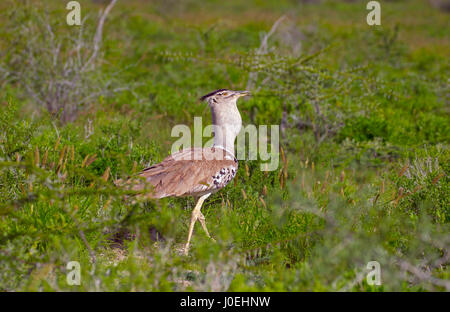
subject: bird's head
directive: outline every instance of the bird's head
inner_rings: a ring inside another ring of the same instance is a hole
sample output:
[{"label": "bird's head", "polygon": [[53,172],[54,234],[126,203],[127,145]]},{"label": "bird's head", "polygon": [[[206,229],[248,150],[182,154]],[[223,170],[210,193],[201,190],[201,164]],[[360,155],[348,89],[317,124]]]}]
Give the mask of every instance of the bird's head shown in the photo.
[{"label": "bird's head", "polygon": [[244,96],[250,95],[250,91],[234,91],[226,89],[221,89],[214,91],[205,95],[199,99],[203,101],[206,100],[210,106],[222,105],[231,103],[235,104],[238,98]]}]

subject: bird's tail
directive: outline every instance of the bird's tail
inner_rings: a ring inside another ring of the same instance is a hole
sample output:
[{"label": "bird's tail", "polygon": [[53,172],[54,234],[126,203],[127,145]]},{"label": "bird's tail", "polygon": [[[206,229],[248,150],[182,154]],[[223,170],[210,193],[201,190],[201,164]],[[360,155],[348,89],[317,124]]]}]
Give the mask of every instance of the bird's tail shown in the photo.
[{"label": "bird's tail", "polygon": [[156,184],[154,180],[150,178],[145,179],[141,174],[137,174],[139,175],[129,177],[124,179],[118,179],[113,182],[116,186],[122,188],[126,190],[138,192],[138,194],[130,195],[125,195],[125,198],[129,198],[131,196],[138,198],[144,198],[148,199],[155,198],[160,198],[164,197],[160,191],[156,192]]}]

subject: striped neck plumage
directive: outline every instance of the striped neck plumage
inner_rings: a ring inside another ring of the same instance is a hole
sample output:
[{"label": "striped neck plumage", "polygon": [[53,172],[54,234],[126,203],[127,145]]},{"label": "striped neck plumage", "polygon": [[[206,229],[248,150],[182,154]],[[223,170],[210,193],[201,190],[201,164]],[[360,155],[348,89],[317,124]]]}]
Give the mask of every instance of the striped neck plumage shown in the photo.
[{"label": "striped neck plumage", "polygon": [[238,109],[236,103],[236,97],[228,101],[218,104],[211,104],[211,113],[213,128],[213,136],[214,134],[213,144],[214,146],[222,148],[226,151],[234,158],[234,143],[239,132],[240,132],[242,124],[242,120]]}]

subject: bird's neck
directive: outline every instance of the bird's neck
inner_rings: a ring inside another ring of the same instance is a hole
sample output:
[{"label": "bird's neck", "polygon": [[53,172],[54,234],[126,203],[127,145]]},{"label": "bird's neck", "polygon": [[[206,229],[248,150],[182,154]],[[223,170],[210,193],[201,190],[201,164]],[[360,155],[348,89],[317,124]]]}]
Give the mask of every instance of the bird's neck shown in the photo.
[{"label": "bird's neck", "polygon": [[[215,131],[214,138],[213,146],[222,148],[232,155],[234,156],[235,155],[234,150],[234,142],[236,137],[237,136],[230,132]],[[221,137],[225,137],[223,139],[219,138]]]},{"label": "bird's neck", "polygon": [[242,124],[241,117],[236,105],[236,102],[235,102],[217,109],[212,108],[211,110],[213,127],[214,137],[213,142],[214,146],[223,148],[234,156],[234,143],[237,136],[241,128]]}]

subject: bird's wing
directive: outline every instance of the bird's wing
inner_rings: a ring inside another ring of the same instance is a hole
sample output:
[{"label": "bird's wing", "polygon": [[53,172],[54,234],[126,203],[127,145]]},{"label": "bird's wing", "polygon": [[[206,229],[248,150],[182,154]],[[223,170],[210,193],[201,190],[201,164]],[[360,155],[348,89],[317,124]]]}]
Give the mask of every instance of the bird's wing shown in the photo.
[{"label": "bird's wing", "polygon": [[182,150],[169,156],[161,162],[143,170],[140,174],[133,178],[129,179],[126,183],[133,190],[151,189],[147,195],[152,198],[159,198],[173,196],[201,195],[205,193],[212,192],[224,187],[233,179],[237,171],[238,164],[235,158],[222,149],[213,147],[211,148],[195,148]]}]

